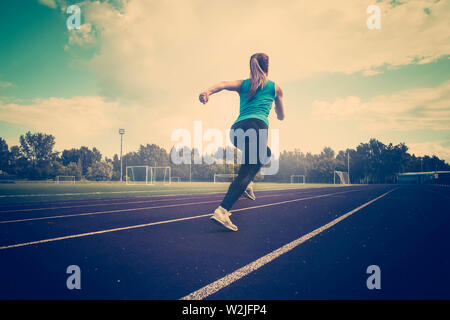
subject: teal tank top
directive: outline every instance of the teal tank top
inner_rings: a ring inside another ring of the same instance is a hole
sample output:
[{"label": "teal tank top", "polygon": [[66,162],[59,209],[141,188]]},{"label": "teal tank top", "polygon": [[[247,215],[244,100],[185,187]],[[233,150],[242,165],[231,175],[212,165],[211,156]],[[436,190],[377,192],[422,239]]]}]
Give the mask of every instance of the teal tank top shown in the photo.
[{"label": "teal tank top", "polygon": [[268,118],[273,102],[275,98],[275,84],[272,80],[267,80],[262,89],[259,87],[253,97],[248,100],[247,98],[251,83],[249,78],[245,80],[243,80],[240,90],[240,111],[239,116],[235,122],[236,123],[243,120],[251,118],[259,119],[265,122],[269,126]]}]

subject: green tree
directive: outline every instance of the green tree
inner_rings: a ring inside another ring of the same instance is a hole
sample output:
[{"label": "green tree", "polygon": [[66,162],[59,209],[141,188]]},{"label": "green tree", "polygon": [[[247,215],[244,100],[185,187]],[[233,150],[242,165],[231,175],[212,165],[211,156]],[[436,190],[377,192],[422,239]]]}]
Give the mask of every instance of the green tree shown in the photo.
[{"label": "green tree", "polygon": [[139,160],[142,164],[146,164],[152,166],[169,166],[169,156],[166,150],[160,147],[155,144],[149,144],[145,145],[141,145],[137,153]]},{"label": "green tree", "polygon": [[113,171],[112,180],[117,181],[121,180],[120,179],[120,160],[118,155],[116,154],[114,154],[113,159],[105,158],[105,161],[111,164],[113,168]]},{"label": "green tree", "polygon": [[28,167],[28,163],[27,159],[24,158],[20,150],[20,146],[12,146],[10,149],[10,171],[9,173],[25,178],[27,173]]},{"label": "green tree", "polygon": [[81,175],[87,175],[88,169],[90,167],[96,162],[100,161],[102,159],[102,155],[99,150],[94,147],[91,151],[87,146],[83,146],[78,149],[74,148],[63,151],[61,157],[62,164],[66,166],[71,162],[79,164],[81,167]]},{"label": "green tree", "polygon": [[[126,166],[148,166],[157,167],[166,166],[170,166],[169,160],[169,156],[166,150],[162,148],[155,144],[149,144],[145,145],[140,145],[140,146],[137,152],[129,152],[123,156],[123,174],[124,180],[126,173]],[[120,174],[120,162],[117,158],[119,169],[119,176]]]},{"label": "green tree", "polygon": [[55,143],[55,139],[53,135],[49,135],[39,132],[35,133],[27,132],[26,134],[20,136],[20,153],[22,157],[27,160],[27,165],[23,172],[27,178],[34,179],[42,179],[54,176],[53,163],[57,159],[58,153],[53,151]]},{"label": "green tree", "polygon": [[0,137],[0,170],[3,171],[7,172],[9,168],[10,158],[11,157],[10,154],[8,145],[4,139]]},{"label": "green tree", "polygon": [[88,180],[103,181],[107,181],[111,180],[113,172],[113,168],[112,164],[105,161],[96,161],[92,166],[88,168],[88,171],[86,177]]},{"label": "green tree", "polygon": [[71,162],[66,166],[59,162],[56,162],[55,169],[55,171],[58,173],[55,175],[73,176],[77,179],[75,180],[81,180],[82,175],[81,168],[77,163]]}]

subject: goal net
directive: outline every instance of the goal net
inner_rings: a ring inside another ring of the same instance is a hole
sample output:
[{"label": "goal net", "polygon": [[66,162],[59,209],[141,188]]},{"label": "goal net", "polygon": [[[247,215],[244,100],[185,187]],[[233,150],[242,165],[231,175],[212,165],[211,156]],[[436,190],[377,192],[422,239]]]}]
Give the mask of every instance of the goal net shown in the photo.
[{"label": "goal net", "polygon": [[181,182],[181,178],[179,177],[172,176],[171,178],[171,182]]},{"label": "goal net", "polygon": [[70,183],[74,184],[75,182],[75,176],[56,176],[55,181],[55,183]]},{"label": "goal net", "polygon": [[305,176],[303,175],[291,175],[290,180],[291,183],[300,183],[304,184],[305,182]]},{"label": "goal net", "polygon": [[150,167],[152,172],[152,183],[156,183],[169,184],[172,182],[171,169],[171,167],[167,166],[163,166],[159,167]]},{"label": "goal net", "polygon": [[334,171],[334,175],[333,182],[335,184],[350,184],[350,181],[348,172],[338,171]]},{"label": "goal net", "polygon": [[162,167],[140,166],[126,166],[126,183],[129,184],[157,184],[155,183],[170,184],[171,182],[171,167],[167,166]]},{"label": "goal net", "polygon": [[214,174],[214,183],[223,182],[232,182],[237,175],[238,174]]},{"label": "goal net", "polygon": [[151,167],[147,166],[127,166],[126,169],[126,184],[151,184],[153,183]]}]

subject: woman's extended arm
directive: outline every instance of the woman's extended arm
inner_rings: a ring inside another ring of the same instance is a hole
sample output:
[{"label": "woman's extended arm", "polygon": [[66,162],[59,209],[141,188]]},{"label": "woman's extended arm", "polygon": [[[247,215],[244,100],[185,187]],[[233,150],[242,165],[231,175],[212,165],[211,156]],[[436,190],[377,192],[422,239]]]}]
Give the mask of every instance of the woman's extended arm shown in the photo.
[{"label": "woman's extended arm", "polygon": [[208,102],[210,94],[211,95],[217,93],[223,90],[235,91],[239,93],[241,85],[243,80],[237,80],[235,81],[223,81],[213,86],[199,95],[199,99],[204,105]]},{"label": "woman's extended arm", "polygon": [[283,102],[282,97],[283,99],[283,92],[281,88],[277,85],[275,87],[275,109],[277,116],[278,120],[284,120],[285,116],[285,114]]}]

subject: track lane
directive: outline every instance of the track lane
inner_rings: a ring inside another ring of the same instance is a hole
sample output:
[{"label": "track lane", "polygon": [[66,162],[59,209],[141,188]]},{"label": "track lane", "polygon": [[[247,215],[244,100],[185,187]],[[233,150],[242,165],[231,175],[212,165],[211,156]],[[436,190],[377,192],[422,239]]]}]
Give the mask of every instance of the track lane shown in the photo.
[{"label": "track lane", "polygon": [[[436,194],[428,193],[427,190],[434,190],[434,186],[405,186],[349,218],[315,238],[260,269],[243,279],[210,296],[209,299],[282,299],[286,300],[299,299],[335,299],[339,300],[354,299],[416,299],[435,300],[450,299],[450,234],[448,230],[450,219],[448,212],[450,201]],[[366,272],[368,265],[378,265],[381,270],[381,290],[367,290],[366,281],[369,276]],[[448,188],[440,188],[438,191],[444,194]]]},{"label": "track lane", "polygon": [[[95,212],[84,215],[76,215],[65,218],[25,221],[18,223],[0,223],[0,249],[9,246],[18,244],[71,236],[79,234],[84,236],[103,233],[108,230],[115,232],[117,228],[131,229],[147,225],[151,226],[163,221],[175,222],[182,218],[194,217],[199,216],[204,217],[212,213],[221,200],[210,200],[196,203],[189,202],[184,205],[157,206],[150,209],[131,208],[101,212]],[[334,195],[340,195],[360,191],[360,189],[347,188],[341,191],[334,189],[324,192],[297,193],[287,192],[280,194],[264,194],[255,201],[244,199],[238,201],[232,211],[238,211],[244,208],[271,205],[280,201],[303,201],[304,198]]]},{"label": "track lane", "polygon": [[[237,212],[231,217],[240,226],[240,233],[231,233],[218,228],[205,219],[199,219],[147,228],[137,229],[91,237],[61,241],[38,246],[33,246],[0,251],[0,257],[9,263],[5,267],[5,273],[0,277],[3,287],[8,289],[10,296],[74,298],[127,298],[176,299],[246,264],[305,233],[309,232],[372,198],[390,187],[368,187],[365,192],[354,192],[351,197],[331,197],[297,202],[254,210]],[[84,288],[78,292],[69,291],[64,288],[66,275],[63,270],[70,264],[78,264],[82,268]],[[31,288],[19,275],[27,273],[27,279],[33,279]]]},{"label": "track lane", "polygon": [[280,247],[250,263],[215,281],[181,298],[181,300],[201,300],[205,299],[247,276],[250,275],[257,270],[274,261],[283,255],[295,249],[300,245],[308,241],[326,231],[347,218],[375,202],[381,199],[397,189],[392,189],[379,196],[338,217],[326,224]]},{"label": "track lane", "polygon": [[[178,204],[182,206],[188,203],[207,201],[222,201],[224,194],[220,194],[204,194],[193,197],[182,197],[132,201],[123,202],[115,203],[117,202],[87,205],[73,205],[57,207],[46,207],[6,210],[0,213],[0,223],[23,219],[30,219],[37,218],[41,219],[46,217],[59,216],[66,214],[69,215],[84,214],[117,210],[121,210],[126,211],[126,209],[134,210],[139,209],[146,209],[156,207],[171,206],[175,206]],[[308,194],[308,192],[289,191],[285,190],[284,191],[272,192],[258,192],[256,193],[259,198],[278,196],[304,194]]]},{"label": "track lane", "polygon": [[[187,198],[205,197],[217,195],[224,195],[228,189],[224,187],[220,189],[204,189],[208,192],[182,193],[175,193],[159,195],[137,196],[132,196],[113,198],[109,197],[99,198],[89,198],[55,201],[48,201],[30,202],[16,203],[0,202],[0,214],[3,212],[8,212],[12,210],[39,210],[42,208],[53,208],[55,209],[70,206],[84,206],[82,205],[96,206],[116,204],[124,204],[137,201],[169,201],[180,197]],[[325,187],[303,188],[294,187],[288,188],[266,188],[259,186],[256,187],[255,192],[262,194],[274,192],[291,191],[297,192],[313,190],[323,190],[339,188],[359,187],[355,185],[356,186],[341,186]]]}]

